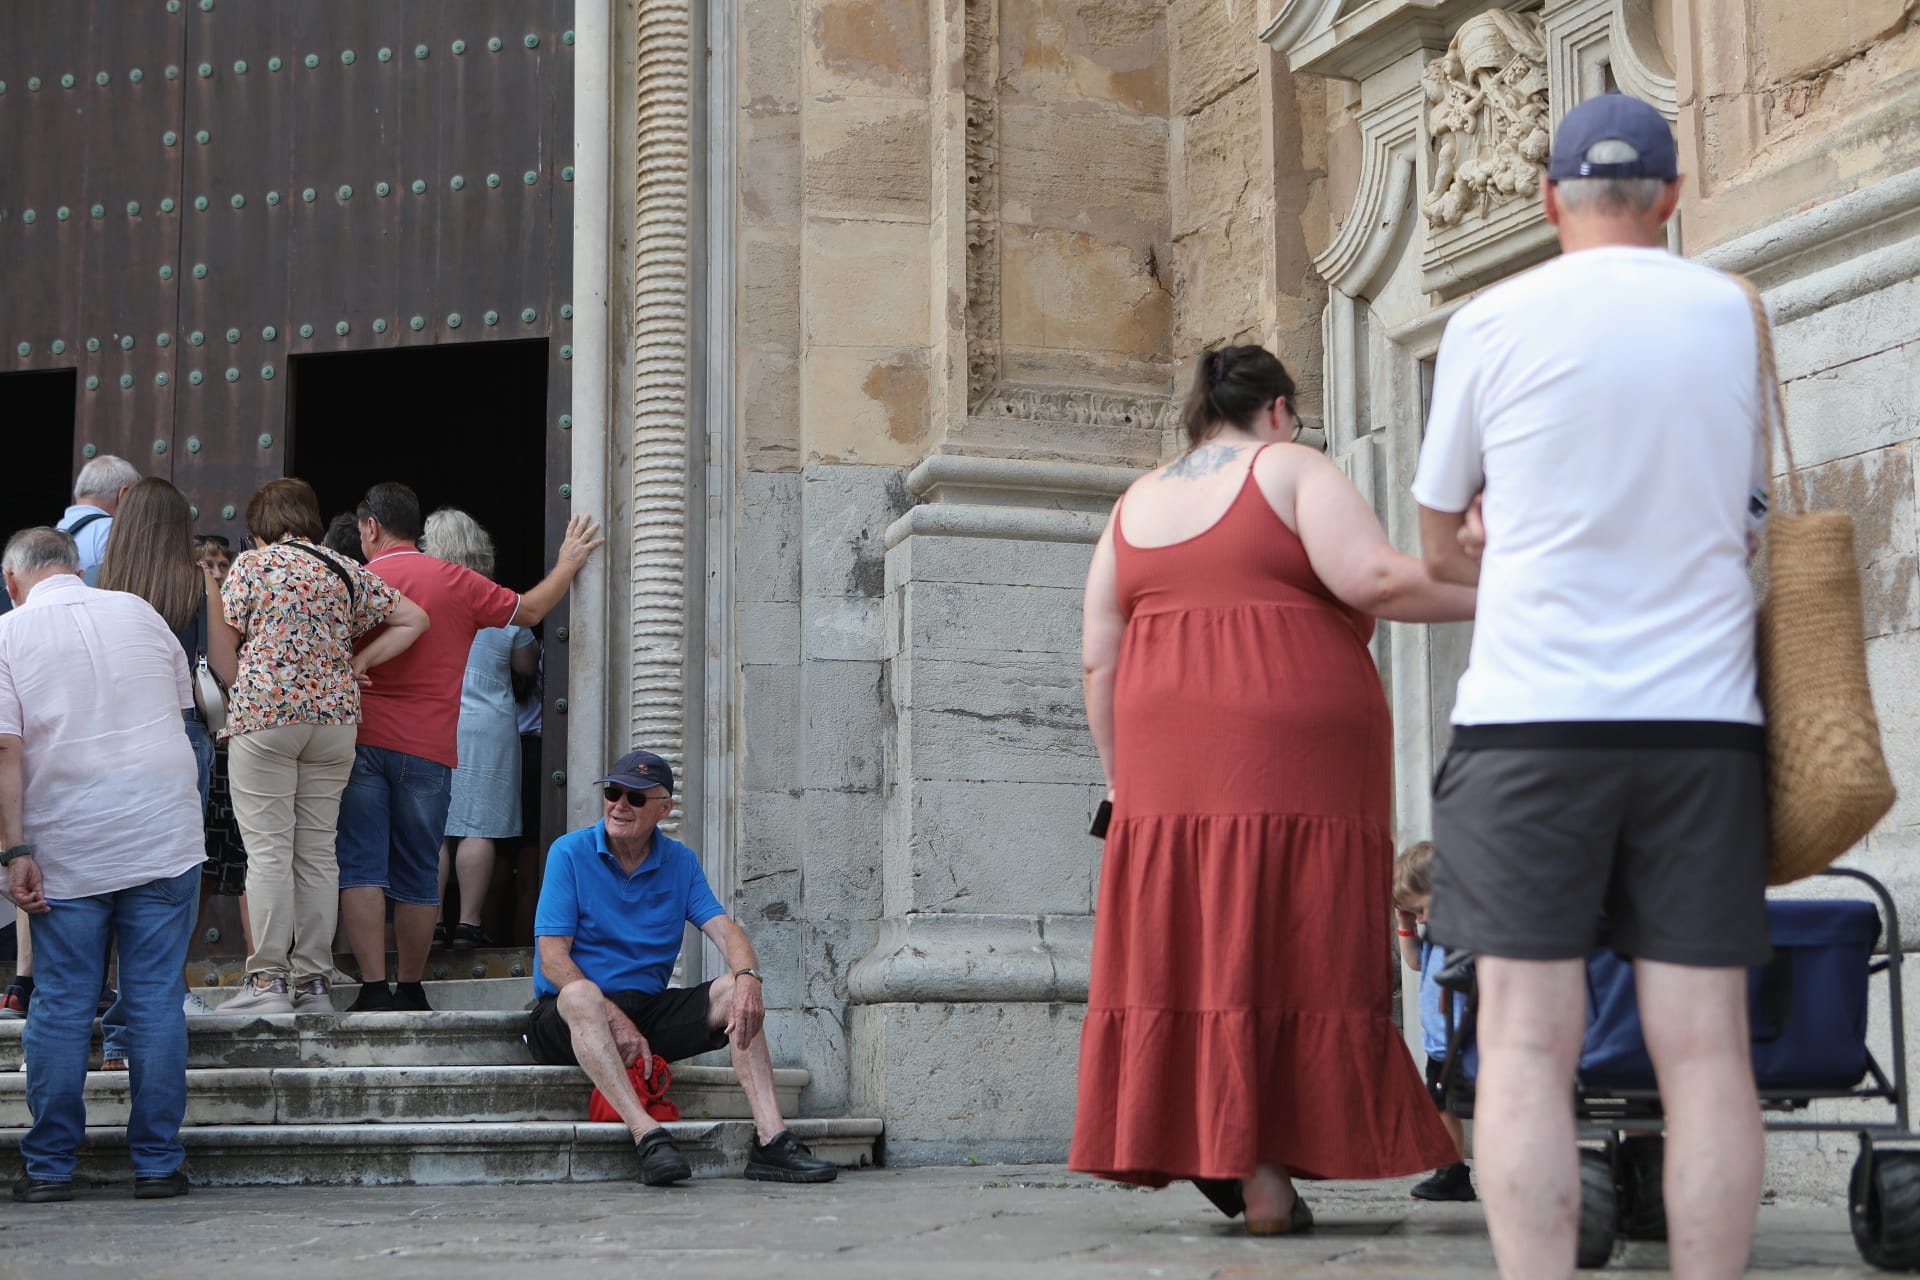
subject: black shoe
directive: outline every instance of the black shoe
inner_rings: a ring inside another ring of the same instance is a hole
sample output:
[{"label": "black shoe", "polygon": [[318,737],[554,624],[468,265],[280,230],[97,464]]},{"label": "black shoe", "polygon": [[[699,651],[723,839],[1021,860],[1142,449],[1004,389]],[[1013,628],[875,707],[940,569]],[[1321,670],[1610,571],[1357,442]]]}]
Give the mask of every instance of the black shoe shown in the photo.
[{"label": "black shoe", "polygon": [[363,982],[355,999],[346,1009],[345,1013],[392,1011],[398,1008],[393,990],[384,981],[376,982]]},{"label": "black shoe", "polygon": [[1414,1198],[1431,1201],[1471,1202],[1478,1199],[1470,1178],[1469,1166],[1464,1163],[1456,1163],[1437,1170],[1415,1186],[1410,1193]]},{"label": "black shoe", "polygon": [[410,982],[400,981],[395,984],[393,1008],[400,1011],[433,1011],[422,982]]},{"label": "black shoe", "polygon": [[445,949],[448,942],[448,930],[444,922],[435,923],[431,945],[433,949]]},{"label": "black shoe", "polygon": [[643,1183],[650,1186],[664,1186],[690,1178],[692,1173],[691,1167],[664,1128],[655,1128],[637,1143],[638,1159],[638,1176]]},{"label": "black shoe", "polygon": [[41,1181],[24,1174],[13,1184],[12,1197],[16,1202],[33,1203],[65,1202],[73,1199],[72,1181]]},{"label": "black shoe", "polygon": [[458,923],[452,931],[449,946],[454,952],[464,952],[493,945],[492,940],[485,935],[479,925]]},{"label": "black shoe", "polygon": [[795,1183],[822,1183],[836,1180],[838,1171],[835,1166],[814,1156],[806,1145],[798,1141],[789,1129],[763,1145],[756,1138],[751,1149],[745,1172],[746,1179]]},{"label": "black shoe", "polygon": [[190,1185],[184,1168],[178,1168],[169,1174],[157,1177],[136,1177],[134,1195],[136,1199],[152,1199],[171,1198],[189,1194]]}]

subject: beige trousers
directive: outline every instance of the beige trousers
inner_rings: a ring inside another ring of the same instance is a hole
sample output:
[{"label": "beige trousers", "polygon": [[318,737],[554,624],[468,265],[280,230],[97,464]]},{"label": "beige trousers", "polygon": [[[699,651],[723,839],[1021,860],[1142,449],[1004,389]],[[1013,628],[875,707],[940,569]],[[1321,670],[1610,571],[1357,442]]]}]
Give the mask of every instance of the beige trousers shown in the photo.
[{"label": "beige trousers", "polygon": [[357,726],[299,724],[236,735],[229,740],[229,776],[233,808],[247,854],[247,895],[255,947],[246,970],[296,982],[332,975],[332,946],[337,926],[339,890],[335,840],[340,801],[355,760]]}]

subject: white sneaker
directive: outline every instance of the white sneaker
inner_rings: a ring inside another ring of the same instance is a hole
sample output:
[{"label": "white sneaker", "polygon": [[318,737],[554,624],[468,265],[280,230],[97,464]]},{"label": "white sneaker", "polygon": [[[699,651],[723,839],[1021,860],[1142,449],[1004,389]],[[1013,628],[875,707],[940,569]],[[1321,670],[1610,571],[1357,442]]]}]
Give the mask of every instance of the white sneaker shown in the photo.
[{"label": "white sneaker", "polygon": [[255,973],[247,976],[236,995],[221,1005],[218,1012],[222,1014],[251,1014],[256,1015],[289,1014],[295,1012],[286,978],[262,973]]},{"label": "white sneaker", "polygon": [[330,993],[330,985],[327,979],[322,977],[313,977],[297,983],[293,991],[292,1000],[294,1011],[298,1014],[331,1014],[335,1012]]},{"label": "white sneaker", "polygon": [[197,992],[189,990],[183,996],[183,1011],[189,1017],[207,1016],[215,1012]]}]

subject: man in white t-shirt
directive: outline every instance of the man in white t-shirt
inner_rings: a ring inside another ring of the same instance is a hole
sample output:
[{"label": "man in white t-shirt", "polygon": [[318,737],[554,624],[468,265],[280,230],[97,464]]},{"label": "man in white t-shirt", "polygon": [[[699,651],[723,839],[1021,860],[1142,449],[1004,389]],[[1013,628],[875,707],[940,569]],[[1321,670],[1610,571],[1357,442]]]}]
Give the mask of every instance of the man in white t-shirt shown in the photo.
[{"label": "man in white t-shirt", "polygon": [[205,853],[197,769],[181,714],[193,701],[184,652],[162,617],[137,594],[91,589],[80,578],[78,550],[68,534],[44,527],[21,531],[7,541],[0,572],[16,608],[0,620],[0,856],[8,897],[31,917],[40,972],[24,1035],[27,1101],[34,1123],[18,1143],[26,1171],[12,1189],[15,1201],[70,1200],[78,1150],[86,1131],[85,1090],[89,1044],[110,941],[119,945],[121,992],[131,1034],[132,1093],[126,1130],[138,1198],[164,1198],[187,1193],[179,1133],[186,1102],[186,1029],[180,985]]},{"label": "man in white t-shirt", "polygon": [[1760,429],[1755,326],[1747,296],[1730,278],[1666,252],[1663,228],[1681,197],[1673,138],[1653,107],[1613,92],[1577,106],[1560,126],[1544,188],[1545,215],[1558,227],[1564,256],[1476,298],[1450,321],[1438,356],[1432,409],[1415,484],[1427,557],[1435,576],[1479,586],[1471,660],[1458,688],[1451,748],[1435,782],[1432,938],[1479,955],[1477,1146],[1490,1227],[1502,1275],[1529,1280],[1573,1276],[1579,1191],[1569,1095],[1585,1024],[1584,965],[1604,910],[1608,945],[1635,960],[1640,1012],[1668,1118],[1665,1179],[1675,1277],[1739,1276],[1750,1248],[1763,1168],[1762,1129],[1749,1058],[1745,967],[1769,957],[1764,901],[1767,846],[1761,713],[1756,694],[1755,607],[1746,564],[1765,505],[1766,444]]}]

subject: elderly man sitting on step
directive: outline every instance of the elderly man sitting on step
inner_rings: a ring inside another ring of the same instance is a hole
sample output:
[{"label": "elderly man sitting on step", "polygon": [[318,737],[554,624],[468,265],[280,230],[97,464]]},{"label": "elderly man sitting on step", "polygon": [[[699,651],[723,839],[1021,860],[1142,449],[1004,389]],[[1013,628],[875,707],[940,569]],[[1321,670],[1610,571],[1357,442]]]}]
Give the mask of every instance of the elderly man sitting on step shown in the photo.
[{"label": "elderly man sitting on step", "polygon": [[[655,1054],[671,1061],[727,1046],[757,1127],[746,1169],[748,1179],[803,1183],[832,1181],[838,1170],[815,1156],[787,1128],[776,1101],[770,1056],[762,1030],[765,1013],[754,947],[711,892],[695,852],[657,829],[673,805],[673,775],[667,760],[636,750],[622,757],[596,785],[604,787],[602,821],[558,838],[550,849],[536,916],[535,1003],[525,1037],[537,1062],[580,1065],[631,1130],[638,1148],[638,1176],[646,1185],[663,1186],[690,1177],[691,1168],[664,1128],[646,1112],[627,1071],[638,1062],[645,1070]],[[667,986],[688,923],[701,930],[726,957],[729,972],[697,987],[670,990]]]}]

